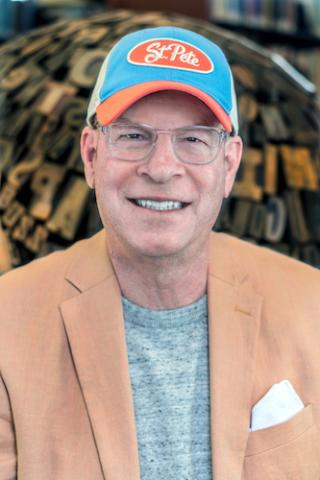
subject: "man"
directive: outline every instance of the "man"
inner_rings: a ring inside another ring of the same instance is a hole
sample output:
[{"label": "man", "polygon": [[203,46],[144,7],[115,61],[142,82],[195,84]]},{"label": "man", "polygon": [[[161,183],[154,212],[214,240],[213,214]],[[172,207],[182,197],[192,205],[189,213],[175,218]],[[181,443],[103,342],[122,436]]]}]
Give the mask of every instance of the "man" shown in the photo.
[{"label": "man", "polygon": [[320,477],[319,427],[320,417],[320,276],[318,271],[294,260],[225,235],[211,233],[224,197],[229,196],[241,158],[242,144],[238,133],[236,106],[231,70],[221,50],[213,43],[192,32],[168,26],[131,33],[116,44],[102,66],[88,109],[88,125],[83,130],[81,144],[86,180],[95,193],[104,229],[93,237],[1,277],[0,352],[0,479],[119,480],[159,479],[214,480],[312,480]]}]

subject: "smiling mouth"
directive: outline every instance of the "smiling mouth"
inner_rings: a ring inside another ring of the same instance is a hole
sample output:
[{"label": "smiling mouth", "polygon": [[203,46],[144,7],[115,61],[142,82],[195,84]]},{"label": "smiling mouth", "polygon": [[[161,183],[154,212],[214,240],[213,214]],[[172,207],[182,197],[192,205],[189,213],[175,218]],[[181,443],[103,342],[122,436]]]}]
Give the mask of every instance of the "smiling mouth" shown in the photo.
[{"label": "smiling mouth", "polygon": [[187,203],[176,201],[171,200],[159,201],[147,199],[128,199],[137,206],[140,207],[147,209],[161,211],[165,211],[180,210],[187,207],[190,203]]}]

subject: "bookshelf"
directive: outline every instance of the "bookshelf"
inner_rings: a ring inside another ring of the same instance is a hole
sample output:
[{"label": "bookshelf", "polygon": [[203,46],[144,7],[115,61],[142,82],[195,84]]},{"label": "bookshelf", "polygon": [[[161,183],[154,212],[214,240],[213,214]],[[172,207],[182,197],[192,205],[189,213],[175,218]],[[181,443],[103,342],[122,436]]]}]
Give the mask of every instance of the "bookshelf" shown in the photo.
[{"label": "bookshelf", "polygon": [[248,28],[276,31],[276,32],[285,33],[309,35],[320,35],[320,4],[319,0],[209,0],[209,13],[210,19],[216,22],[221,22],[225,24]]}]

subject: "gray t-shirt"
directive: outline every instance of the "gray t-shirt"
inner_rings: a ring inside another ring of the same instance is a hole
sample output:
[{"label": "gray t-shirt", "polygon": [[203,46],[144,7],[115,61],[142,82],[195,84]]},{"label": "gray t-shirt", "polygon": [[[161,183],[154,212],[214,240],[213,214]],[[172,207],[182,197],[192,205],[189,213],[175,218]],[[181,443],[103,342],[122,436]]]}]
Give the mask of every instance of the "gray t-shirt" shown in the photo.
[{"label": "gray t-shirt", "polygon": [[169,310],[151,310],[134,304],[122,297],[131,382],[133,394],[139,453],[141,480],[212,480],[210,426],[210,407],[208,349],[208,328],[207,297],[205,296],[193,304],[180,308]]}]

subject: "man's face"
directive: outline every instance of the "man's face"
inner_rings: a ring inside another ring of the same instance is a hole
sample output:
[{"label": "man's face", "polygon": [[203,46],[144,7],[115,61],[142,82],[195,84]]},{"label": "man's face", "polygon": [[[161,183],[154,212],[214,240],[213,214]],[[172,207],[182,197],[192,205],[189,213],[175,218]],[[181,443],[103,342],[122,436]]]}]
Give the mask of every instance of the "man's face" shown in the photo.
[{"label": "man's face", "polygon": [[[82,153],[87,181],[90,186],[95,188],[97,204],[102,221],[114,246],[123,251],[155,257],[169,255],[192,255],[202,253],[221,207],[222,200],[229,195],[240,160],[242,143],[238,136],[229,138],[213,162],[205,165],[184,164],[174,155],[169,134],[160,134],[155,148],[149,158],[134,162],[114,158],[106,145],[102,132],[86,127],[82,135]],[[148,125],[160,129],[171,129],[195,125],[216,126],[217,122],[211,110],[197,98],[181,92],[167,91],[147,96],[138,101],[125,112],[122,117],[129,122]],[[172,210],[156,210],[136,205],[136,199],[163,201],[167,200],[188,204],[184,207]]]}]

